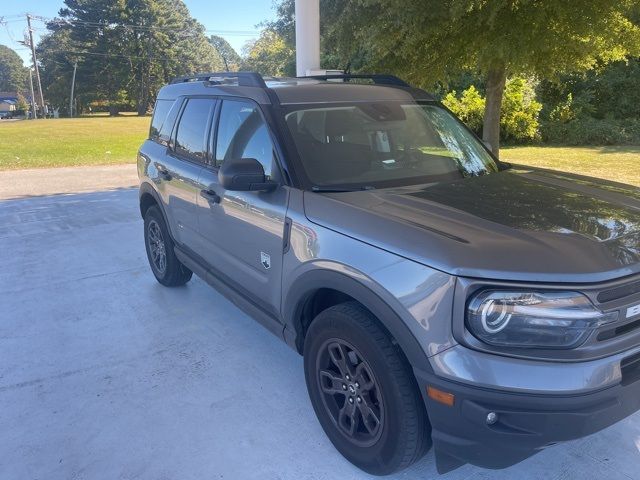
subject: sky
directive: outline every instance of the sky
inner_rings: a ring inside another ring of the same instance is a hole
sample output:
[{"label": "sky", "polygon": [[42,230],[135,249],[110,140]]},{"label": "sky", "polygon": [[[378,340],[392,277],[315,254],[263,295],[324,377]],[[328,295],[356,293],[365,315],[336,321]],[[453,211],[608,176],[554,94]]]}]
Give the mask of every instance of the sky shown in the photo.
[{"label": "sky", "polygon": [[[205,26],[207,35],[214,34],[222,36],[240,53],[244,44],[248,41],[257,38],[259,31],[258,23],[275,18],[275,9],[272,0],[183,0],[189,9],[192,16]],[[0,0],[0,44],[5,45],[15,50],[23,59],[27,66],[31,62],[29,49],[16,42],[22,40],[26,29],[25,13],[48,18],[53,18],[64,4],[62,0]],[[44,23],[38,20],[33,20],[34,37],[36,44],[40,36],[47,32]]]}]

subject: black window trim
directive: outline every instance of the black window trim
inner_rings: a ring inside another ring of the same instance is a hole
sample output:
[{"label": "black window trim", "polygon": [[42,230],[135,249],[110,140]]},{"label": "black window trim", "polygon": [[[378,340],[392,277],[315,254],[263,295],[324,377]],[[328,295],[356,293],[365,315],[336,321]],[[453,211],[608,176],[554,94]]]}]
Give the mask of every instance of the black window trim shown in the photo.
[{"label": "black window trim", "polygon": [[219,169],[219,166],[217,165],[216,152],[217,141],[219,126],[219,121],[221,113],[222,105],[224,101],[224,97],[216,97],[217,99],[216,107],[214,111],[212,123],[208,138],[208,153],[209,163],[208,168],[216,173]]}]

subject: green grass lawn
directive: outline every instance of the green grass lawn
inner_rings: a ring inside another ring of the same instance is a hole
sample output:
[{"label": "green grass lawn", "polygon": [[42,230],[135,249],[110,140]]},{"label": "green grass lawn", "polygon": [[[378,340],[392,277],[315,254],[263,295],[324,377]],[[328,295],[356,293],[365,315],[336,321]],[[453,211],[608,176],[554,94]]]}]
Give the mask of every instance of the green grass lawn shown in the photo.
[{"label": "green grass lawn", "polygon": [[[0,170],[85,165],[122,164],[135,162],[137,150],[147,135],[151,118],[126,115],[114,118],[97,115],[76,119],[56,119],[12,122],[0,121]],[[504,160],[516,163],[584,174],[640,186],[640,146],[608,147],[504,147],[500,155]]]},{"label": "green grass lawn", "polygon": [[589,176],[607,179],[623,183],[640,186],[640,146],[574,147],[563,147],[542,146],[538,147],[506,147],[501,150],[501,158],[506,161],[520,164],[576,173]]},{"label": "green grass lawn", "polygon": [[135,162],[137,149],[147,136],[151,117],[124,116],[118,117],[91,116],[73,119],[26,120],[13,122],[0,120],[0,170],[87,165],[122,164]]}]

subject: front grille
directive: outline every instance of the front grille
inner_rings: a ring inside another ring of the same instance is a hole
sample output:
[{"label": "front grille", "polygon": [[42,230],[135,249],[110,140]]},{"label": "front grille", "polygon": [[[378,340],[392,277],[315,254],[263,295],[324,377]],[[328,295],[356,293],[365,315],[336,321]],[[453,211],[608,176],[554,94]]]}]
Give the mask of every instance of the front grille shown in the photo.
[{"label": "front grille", "polygon": [[600,341],[608,340],[615,337],[629,333],[635,330],[640,327],[640,320],[638,320],[618,327],[600,332],[597,337],[597,340]]},{"label": "front grille", "polygon": [[629,296],[640,293],[640,280],[632,283],[600,292],[597,296],[597,300],[601,303],[605,303],[613,301]]}]

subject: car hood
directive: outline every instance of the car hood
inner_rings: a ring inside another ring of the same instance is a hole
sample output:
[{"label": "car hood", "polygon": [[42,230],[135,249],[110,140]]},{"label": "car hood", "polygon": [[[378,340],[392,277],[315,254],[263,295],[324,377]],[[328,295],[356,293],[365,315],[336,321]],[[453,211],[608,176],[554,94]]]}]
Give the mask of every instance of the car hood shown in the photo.
[{"label": "car hood", "polygon": [[305,192],[305,212],[310,221],[435,268],[455,275],[506,280],[557,282],[591,282],[608,280],[640,272],[640,189],[625,185],[587,177],[536,169],[516,167],[494,174],[451,182],[389,189],[339,193],[321,193]]}]

